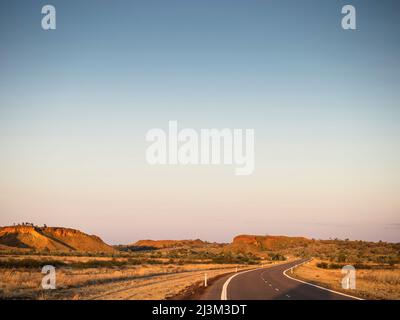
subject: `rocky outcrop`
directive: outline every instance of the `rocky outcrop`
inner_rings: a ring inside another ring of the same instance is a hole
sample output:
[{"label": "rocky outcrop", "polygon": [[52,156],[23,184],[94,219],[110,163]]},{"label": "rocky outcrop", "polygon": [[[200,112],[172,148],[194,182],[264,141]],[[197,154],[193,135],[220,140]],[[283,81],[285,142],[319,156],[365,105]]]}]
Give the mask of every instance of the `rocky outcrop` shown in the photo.
[{"label": "rocky outcrop", "polygon": [[32,249],[40,251],[65,251],[98,252],[113,252],[116,250],[105,243],[97,236],[86,234],[78,230],[68,228],[54,227],[47,227],[23,226],[20,225],[16,226],[0,227],[0,245],[10,248]]}]

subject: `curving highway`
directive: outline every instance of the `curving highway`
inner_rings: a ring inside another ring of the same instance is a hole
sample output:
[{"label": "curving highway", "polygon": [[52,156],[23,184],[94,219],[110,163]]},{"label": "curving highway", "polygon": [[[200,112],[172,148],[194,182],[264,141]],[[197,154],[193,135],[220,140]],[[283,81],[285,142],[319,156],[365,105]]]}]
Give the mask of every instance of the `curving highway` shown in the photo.
[{"label": "curving highway", "polygon": [[217,280],[202,293],[200,299],[209,300],[309,300],[353,300],[358,298],[347,295],[293,279],[290,275],[290,268],[308,260],[304,259],[271,267],[251,270],[225,276]]}]

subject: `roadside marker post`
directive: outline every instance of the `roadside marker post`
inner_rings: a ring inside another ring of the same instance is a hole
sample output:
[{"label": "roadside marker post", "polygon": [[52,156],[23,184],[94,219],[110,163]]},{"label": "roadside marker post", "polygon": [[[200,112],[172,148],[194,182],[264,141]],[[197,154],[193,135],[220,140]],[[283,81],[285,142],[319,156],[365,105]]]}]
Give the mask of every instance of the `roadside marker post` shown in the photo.
[{"label": "roadside marker post", "polygon": [[204,286],[207,287],[207,273],[205,273],[204,280]]}]

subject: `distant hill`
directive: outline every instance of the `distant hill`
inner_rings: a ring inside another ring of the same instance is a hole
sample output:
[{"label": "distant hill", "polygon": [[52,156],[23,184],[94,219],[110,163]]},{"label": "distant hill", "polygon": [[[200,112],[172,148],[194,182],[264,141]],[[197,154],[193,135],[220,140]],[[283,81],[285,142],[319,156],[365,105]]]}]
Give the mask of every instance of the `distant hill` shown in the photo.
[{"label": "distant hill", "polygon": [[237,235],[230,244],[214,244],[197,239],[195,240],[140,240],[132,244],[124,246],[117,246],[119,250],[129,249],[134,250],[162,249],[193,248],[208,248],[213,246],[225,249],[222,251],[229,252],[227,251],[237,252],[241,251],[246,252],[251,252],[274,251],[285,250],[304,246],[306,244],[312,241],[303,237],[273,236],[249,235]]},{"label": "distant hill", "polygon": [[201,247],[207,244],[208,243],[198,239],[194,240],[139,240],[130,246],[156,248],[158,249],[165,248],[191,247],[192,248],[197,247]]},{"label": "distant hill", "polygon": [[358,263],[372,262],[379,263],[400,263],[400,243],[375,242],[343,240],[338,239],[322,240],[309,239],[302,237],[296,237],[263,235],[239,235],[233,238],[232,243],[224,247],[223,251],[227,253],[249,253],[273,257],[278,255],[283,256],[306,257],[312,257],[339,263],[343,263],[347,262]]},{"label": "distant hill", "polygon": [[241,252],[250,252],[254,253],[268,251],[287,251],[296,248],[300,248],[308,245],[312,240],[302,237],[277,236],[267,235],[239,235],[234,237],[232,243],[228,245],[224,248],[224,251]]},{"label": "distant hill", "polygon": [[[18,225],[16,226],[0,227],[0,251],[21,250],[30,250],[54,252],[61,252],[116,253],[133,254],[137,251],[145,251],[141,254],[155,255],[162,257],[177,259],[196,259],[219,261],[255,261],[255,257],[263,259],[280,260],[289,257],[312,257],[337,263],[364,263],[368,262],[393,264],[400,263],[400,243],[372,242],[334,239],[324,240],[309,239],[302,237],[276,236],[270,235],[248,235],[244,234],[234,237],[232,243],[213,243],[200,240],[141,240],[129,245],[109,246],[96,236],[86,234],[78,230],[59,227],[40,227],[28,225]],[[148,253],[146,251],[158,251]]]},{"label": "distant hill", "polygon": [[98,237],[94,235],[88,235],[78,230],[58,227],[40,227],[19,225],[15,226],[0,227],[0,249],[32,249],[40,251],[68,251],[91,252],[113,252],[116,250],[105,243]]}]

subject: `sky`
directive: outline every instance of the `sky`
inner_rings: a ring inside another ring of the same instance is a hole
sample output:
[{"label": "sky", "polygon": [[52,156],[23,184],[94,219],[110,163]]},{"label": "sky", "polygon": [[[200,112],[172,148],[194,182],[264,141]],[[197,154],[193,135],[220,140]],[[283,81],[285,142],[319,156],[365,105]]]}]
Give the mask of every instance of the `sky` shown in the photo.
[{"label": "sky", "polygon": [[[42,225],[71,227],[99,236],[111,244],[130,243],[140,239],[195,239],[228,242],[237,234],[268,234],[400,242],[400,41],[400,3],[396,0],[343,1],[337,0],[231,0],[61,1],[57,0],[39,1],[6,0],[0,2],[0,226],[27,221]],[[232,166],[220,165],[207,166],[179,165],[151,166],[146,161],[146,132],[153,128],[167,128],[169,120],[177,120],[179,128],[239,128],[255,130],[255,172],[249,176],[234,176]],[[341,8],[346,4],[353,4],[357,13],[357,30],[343,30]],[[56,9],[56,30],[41,29],[41,7],[51,3]]]}]

